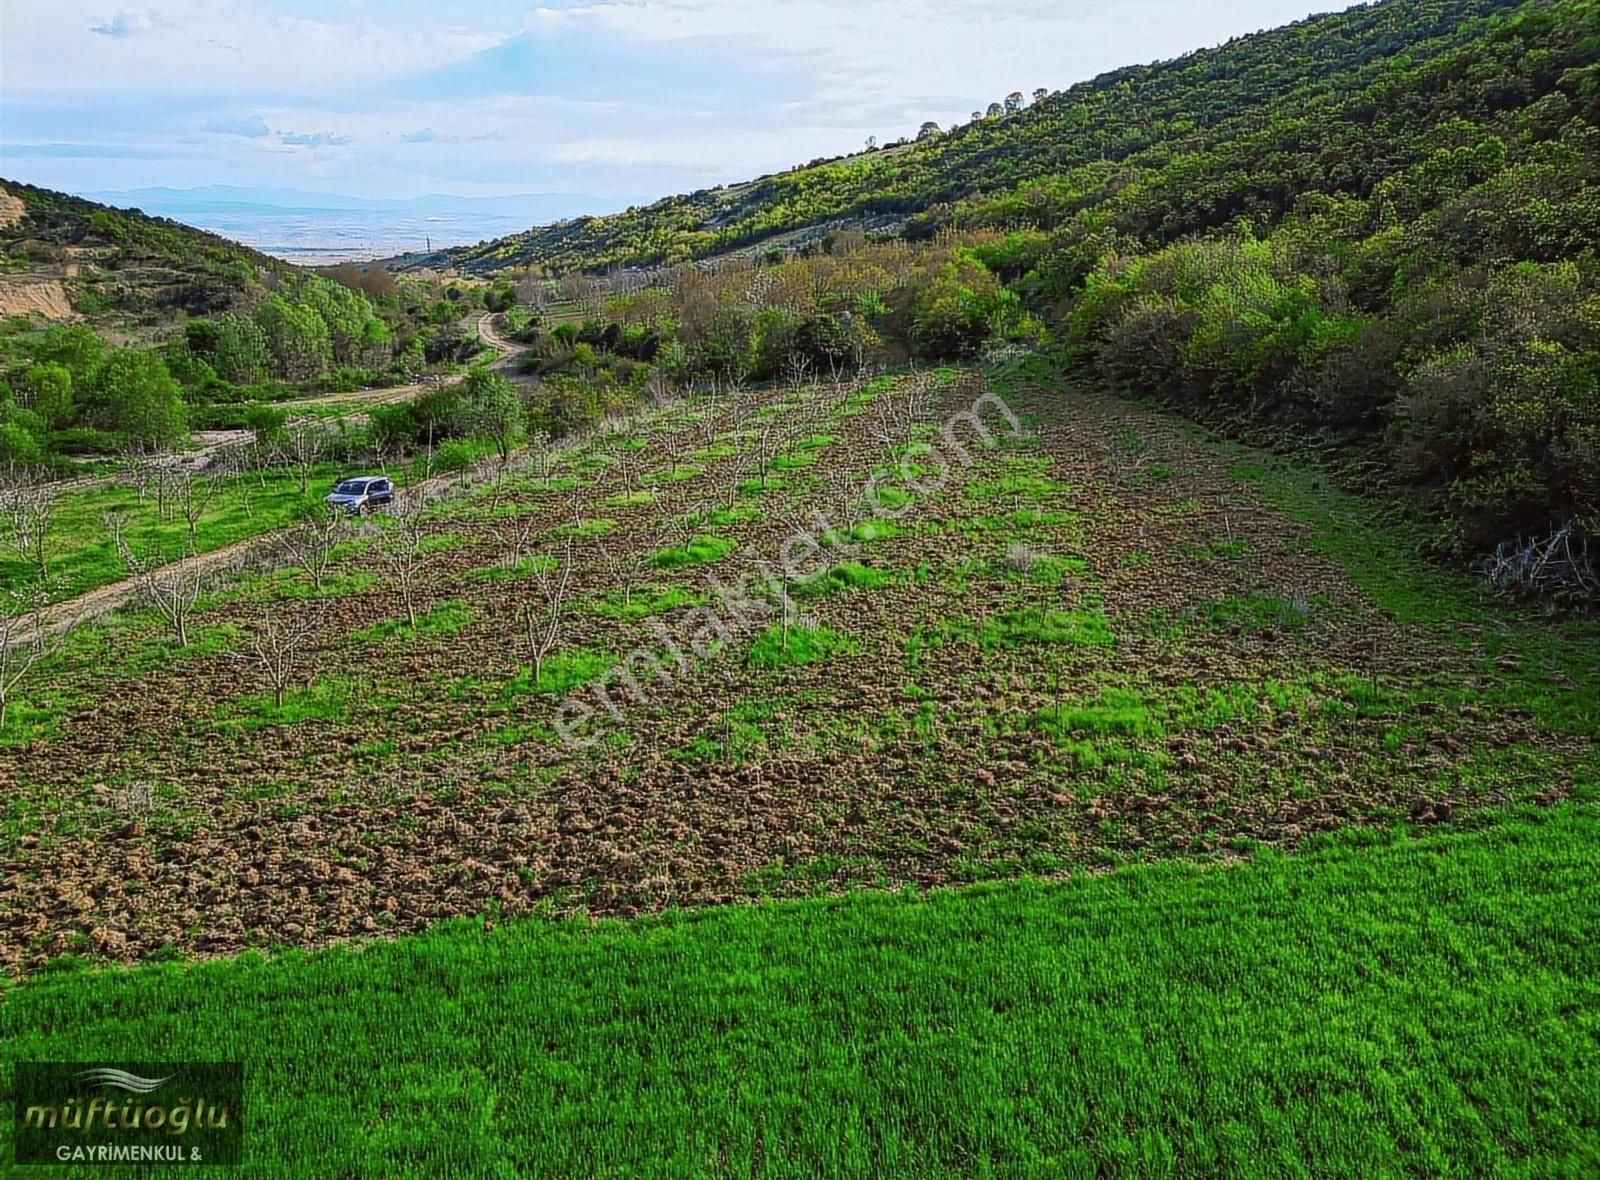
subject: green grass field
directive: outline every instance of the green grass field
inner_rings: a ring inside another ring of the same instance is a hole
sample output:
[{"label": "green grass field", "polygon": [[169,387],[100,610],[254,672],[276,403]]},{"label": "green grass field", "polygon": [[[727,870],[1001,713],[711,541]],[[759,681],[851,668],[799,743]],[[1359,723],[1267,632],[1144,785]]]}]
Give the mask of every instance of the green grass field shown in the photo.
[{"label": "green grass field", "polygon": [[1292,858],[1269,854],[1231,867],[1169,863],[1046,884],[1031,881],[914,896],[874,894],[710,910],[628,923],[528,920],[490,930],[473,921],[366,948],[97,973],[50,971],[0,994],[1,1108],[10,1116],[10,1062],[31,1059],[244,1059],[248,1068],[246,1176],[593,1177],[1595,1176],[1600,1170],[1600,816],[1590,804],[1507,815],[1485,830],[1427,835],[1409,830],[1330,838]]},{"label": "green grass field", "polygon": [[[138,552],[160,552],[173,559],[190,551],[189,525],[176,504],[169,501],[160,511],[153,492],[142,498],[130,487],[112,483],[74,489],[61,495],[49,535],[52,554],[49,570],[51,601],[61,601],[129,577],[128,571],[119,558],[106,519],[120,518],[128,541]],[[269,469],[234,479],[218,490],[196,522],[192,551],[204,554],[285,526],[316,506],[343,469],[326,463],[315,470],[303,495],[295,471]],[[27,586],[37,577],[37,570],[8,550],[0,559],[0,589]]]}]

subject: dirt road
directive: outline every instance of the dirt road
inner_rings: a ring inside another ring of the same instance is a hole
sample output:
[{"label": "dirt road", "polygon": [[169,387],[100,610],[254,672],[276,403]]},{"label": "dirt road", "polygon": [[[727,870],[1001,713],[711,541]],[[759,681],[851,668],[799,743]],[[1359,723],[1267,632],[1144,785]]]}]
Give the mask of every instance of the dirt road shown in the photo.
[{"label": "dirt road", "polygon": [[[46,634],[55,635],[73,626],[105,615],[134,598],[138,592],[138,583],[130,578],[94,589],[76,597],[47,607],[41,612]],[[173,567],[186,572],[223,569],[252,552],[278,543],[289,533],[287,528],[262,533],[221,548],[179,560]],[[430,500],[452,487],[489,477],[499,461],[490,457],[465,471],[440,474],[401,493],[412,499]]]},{"label": "dirt road", "polygon": [[[43,612],[46,630],[53,635],[77,623],[105,615],[132,598],[138,590],[135,580],[127,578],[46,608]],[[179,562],[179,568],[190,570],[219,570],[254,550],[271,545],[281,539],[287,530],[273,530]],[[345,401],[359,401],[366,405],[385,404],[406,400],[434,387],[427,382],[378,390],[363,390],[298,401],[294,405],[338,405]],[[174,464],[194,469],[203,465],[217,450],[249,440],[249,431],[197,432],[200,448],[169,457]],[[502,337],[494,328],[488,313],[478,319],[478,330],[486,342],[502,351],[496,365],[502,365],[526,350],[526,346]],[[439,475],[408,491],[410,495],[427,497],[482,474],[480,470]],[[103,477],[91,477],[87,482],[103,482]]]},{"label": "dirt road", "polygon": [[503,367],[516,357],[527,350],[527,346],[503,335],[494,324],[494,314],[484,313],[478,318],[477,325],[479,336],[485,343],[499,351],[501,355],[495,363],[495,367]]}]

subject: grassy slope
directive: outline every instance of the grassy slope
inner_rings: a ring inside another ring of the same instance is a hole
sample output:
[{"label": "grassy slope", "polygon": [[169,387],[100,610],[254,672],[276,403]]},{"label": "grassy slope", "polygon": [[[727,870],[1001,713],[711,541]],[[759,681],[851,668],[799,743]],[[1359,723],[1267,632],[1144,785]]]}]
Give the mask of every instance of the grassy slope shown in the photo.
[{"label": "grassy slope", "polygon": [[398,266],[456,266],[478,274],[532,262],[561,270],[635,264],[674,263],[735,249],[780,234],[845,218],[880,218],[891,222],[939,204],[1005,191],[1084,166],[1105,166],[1100,183],[1115,185],[1114,166],[1131,163],[1154,166],[1225,143],[1248,140],[1284,102],[1298,114],[1358,93],[1382,76],[1391,57],[1422,63],[1477,33],[1476,20],[1517,7],[1519,0],[1390,0],[1315,17],[1163,62],[1126,67],[1073,86],[1009,118],[981,120],[911,145],[814,163],[740,185],[675,196],[619,214],[563,222],[473,246],[407,257]]},{"label": "grassy slope", "polygon": [[[118,484],[99,484],[71,489],[60,497],[51,531],[51,599],[64,600],[127,578],[129,573],[118,557],[105,520],[108,514],[123,520],[128,541],[141,552],[158,550],[172,560],[189,551],[189,526],[177,508],[171,507],[165,517],[158,515],[154,493],[147,493],[142,502],[134,489]],[[197,523],[193,549],[203,554],[287,525],[315,506],[343,469],[326,463],[318,467],[304,496],[300,491],[297,472],[277,469],[253,474],[218,491]],[[8,550],[0,562],[0,589],[25,586],[37,575],[33,567]]]},{"label": "grassy slope", "polygon": [[0,1058],[245,1058],[250,1071],[249,1175],[590,1176],[1592,1175],[1600,1166],[1600,897],[1600,813],[1588,805],[1514,817],[1486,832],[1332,840],[1317,851],[1223,868],[1168,864],[1049,884],[1029,882],[908,898],[880,895],[716,910],[625,924],[528,922],[490,932],[468,922],[364,950],[42,977],[9,992],[0,1012]]}]

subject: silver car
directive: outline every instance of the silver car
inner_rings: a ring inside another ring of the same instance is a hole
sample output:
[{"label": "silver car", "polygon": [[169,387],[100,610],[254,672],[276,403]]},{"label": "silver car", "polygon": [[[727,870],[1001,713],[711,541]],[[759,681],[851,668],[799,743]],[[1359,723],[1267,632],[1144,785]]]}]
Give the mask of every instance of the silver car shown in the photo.
[{"label": "silver car", "polygon": [[324,500],[330,509],[341,509],[352,514],[358,514],[393,503],[395,492],[391,479],[379,476],[364,476],[344,479],[339,482]]}]

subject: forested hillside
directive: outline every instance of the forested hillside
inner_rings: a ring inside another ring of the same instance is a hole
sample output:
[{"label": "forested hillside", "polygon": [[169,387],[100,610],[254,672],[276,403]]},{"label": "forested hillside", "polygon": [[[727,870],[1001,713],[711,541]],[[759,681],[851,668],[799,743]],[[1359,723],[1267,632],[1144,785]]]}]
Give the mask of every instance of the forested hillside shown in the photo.
[{"label": "forested hillside", "polygon": [[14,204],[9,204],[12,216],[0,219],[0,274],[13,282],[60,281],[66,289],[70,311],[85,318],[152,322],[179,311],[198,315],[227,310],[257,277],[292,270],[288,265],[213,234],[133,210],[119,210],[68,195],[8,180],[0,183]]},{"label": "forested hillside", "polygon": [[[1162,63],[1124,68],[1037,100],[1023,110],[1014,101],[941,133],[738,185],[674,197],[613,216],[579,219],[473,247],[439,252],[413,262],[483,271],[530,263],[560,270],[681,262],[718,253],[779,233],[837,219],[904,218],[942,204],[1004,190],[1084,165],[1163,164],[1176,155],[1203,152],[1259,130],[1278,109],[1310,115],[1317,106],[1339,102],[1374,85],[1396,66],[1396,54],[1411,64],[1424,62],[1476,36],[1481,19],[1516,7],[1514,0],[1394,0],[1302,22]],[[1100,176],[1109,183],[1116,170],[1108,167]]]},{"label": "forested hillside", "polygon": [[8,214],[0,228],[0,437],[0,466],[71,470],[70,456],[165,447],[181,441],[190,429],[220,425],[269,427],[283,416],[260,405],[299,395],[399,383],[415,377],[429,362],[463,357],[477,346],[462,324],[474,296],[469,289],[411,280],[399,284],[380,267],[340,266],[323,276],[268,257],[220,237],[133,210],[120,210],[6,180],[0,189]]}]

